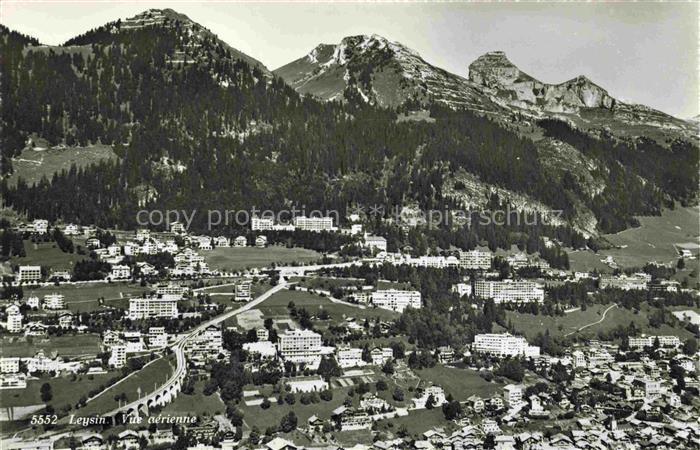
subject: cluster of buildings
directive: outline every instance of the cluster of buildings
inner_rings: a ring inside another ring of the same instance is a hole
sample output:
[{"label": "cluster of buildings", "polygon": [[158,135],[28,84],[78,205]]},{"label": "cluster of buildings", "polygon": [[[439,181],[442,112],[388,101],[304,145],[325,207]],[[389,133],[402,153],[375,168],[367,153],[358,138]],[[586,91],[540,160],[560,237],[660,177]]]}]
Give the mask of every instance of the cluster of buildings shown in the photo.
[{"label": "cluster of buildings", "polygon": [[624,290],[646,290],[651,280],[651,275],[644,273],[636,273],[629,276],[623,274],[618,276],[610,275],[601,275],[599,279],[599,285],[600,289],[612,288]]},{"label": "cluster of buildings", "polygon": [[170,341],[171,336],[167,333],[164,327],[150,327],[147,333],[143,333],[139,331],[125,331],[121,332],[111,331],[107,331],[103,334],[102,343],[102,348],[110,354],[108,362],[109,366],[117,368],[123,367],[126,363],[127,355],[132,354],[137,354],[149,351],[161,349],[167,347]]},{"label": "cluster of buildings", "polygon": [[34,356],[28,357],[0,357],[0,390],[9,389],[25,389],[27,386],[28,376],[39,374],[58,374],[64,372],[69,372],[76,373],[86,367],[86,361],[69,361],[61,357],[55,352],[48,356],[43,350],[39,350]]}]

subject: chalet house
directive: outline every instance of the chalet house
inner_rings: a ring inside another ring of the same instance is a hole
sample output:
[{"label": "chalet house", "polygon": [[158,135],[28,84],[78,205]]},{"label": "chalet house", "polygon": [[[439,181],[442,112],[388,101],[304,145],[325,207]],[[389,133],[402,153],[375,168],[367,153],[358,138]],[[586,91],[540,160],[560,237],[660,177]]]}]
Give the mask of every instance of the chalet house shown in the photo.
[{"label": "chalet house", "polygon": [[98,434],[93,434],[85,437],[81,442],[81,449],[90,450],[103,450],[107,448],[104,438]]},{"label": "chalet house", "polygon": [[230,243],[229,239],[224,236],[219,236],[214,239],[214,243],[216,247],[219,247],[226,248],[230,247]]}]

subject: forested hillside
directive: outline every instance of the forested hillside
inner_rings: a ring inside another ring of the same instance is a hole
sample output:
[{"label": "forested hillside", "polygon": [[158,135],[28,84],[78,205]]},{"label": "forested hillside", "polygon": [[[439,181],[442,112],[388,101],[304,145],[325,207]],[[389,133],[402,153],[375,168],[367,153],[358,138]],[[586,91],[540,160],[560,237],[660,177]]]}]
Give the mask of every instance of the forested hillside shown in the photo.
[{"label": "forested hillside", "polygon": [[[433,106],[429,112],[434,121],[399,122],[395,111],[352,101],[323,103],[300,95],[278,78],[182,16],[165,11],[138,21],[116,22],[78,37],[59,47],[47,47],[2,27],[1,33],[2,79],[3,172],[12,171],[10,162],[34,135],[53,145],[111,144],[120,160],[62,172],[31,186],[21,180],[12,188],[3,180],[2,193],[6,203],[27,216],[129,228],[135,226],[135,212],[142,208],[216,210],[299,206],[345,211],[348,205],[382,205],[387,214],[396,206],[416,203],[423,209],[463,206],[443,194],[444,183],[460,169],[476,175],[482,182],[523,194],[573,218],[581,204],[596,211],[601,231],[617,230],[633,223],[632,214],[653,213],[676,200],[690,201],[697,185],[697,157],[691,144],[679,142],[667,156],[654,146],[615,150],[618,166],[609,164],[608,148],[617,148],[609,141],[587,141],[551,122],[542,125],[553,137],[587,147],[581,151],[610,168],[610,173],[597,174],[610,184],[599,197],[586,194],[575,177],[545,170],[535,143],[498,123],[469,111]],[[653,161],[678,161],[661,174],[651,173]],[[202,228],[206,216],[198,215],[193,225]],[[636,161],[630,154],[646,158],[647,162]],[[694,179],[687,168],[695,168]]]}]

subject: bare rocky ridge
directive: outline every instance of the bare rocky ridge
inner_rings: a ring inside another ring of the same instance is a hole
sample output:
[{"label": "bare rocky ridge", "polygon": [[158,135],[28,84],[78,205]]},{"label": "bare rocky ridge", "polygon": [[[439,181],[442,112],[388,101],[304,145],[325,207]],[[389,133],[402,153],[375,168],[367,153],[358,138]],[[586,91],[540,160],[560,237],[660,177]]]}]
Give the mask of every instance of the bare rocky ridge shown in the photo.
[{"label": "bare rocky ridge", "polygon": [[476,59],[469,67],[469,79],[463,78],[427,63],[417,52],[401,44],[377,35],[358,35],[344,38],[339,44],[321,44],[304,56],[273,71],[300,93],[312,95],[323,100],[348,100],[355,97],[376,105],[387,107],[427,105],[433,102],[455,108],[464,108],[502,120],[512,121],[515,115],[527,120],[550,117],[566,121],[582,130],[597,134],[608,132],[626,140],[646,135],[662,143],[678,137],[694,139],[697,135],[697,126],[691,121],[682,120],[645,106],[625,103],[614,98],[607,91],[583,75],[558,84],[547,84],[522,71],[510,61],[503,51],[489,52]]},{"label": "bare rocky ridge", "polygon": [[613,109],[617,101],[606,92],[583,75],[560,84],[545,84],[523,72],[510,62],[503,51],[496,51],[487,53],[476,60],[469,66],[469,80],[490,90],[492,94],[504,99],[512,105],[527,109],[558,113],[566,112],[570,113],[577,112],[582,108],[596,108]]}]

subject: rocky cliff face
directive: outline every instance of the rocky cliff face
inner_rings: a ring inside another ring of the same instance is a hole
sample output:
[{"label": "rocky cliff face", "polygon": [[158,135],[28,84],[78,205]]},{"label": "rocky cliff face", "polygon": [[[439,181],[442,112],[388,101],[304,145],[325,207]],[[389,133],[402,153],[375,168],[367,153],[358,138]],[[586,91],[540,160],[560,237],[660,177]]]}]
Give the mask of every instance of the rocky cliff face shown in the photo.
[{"label": "rocky cliff face", "polygon": [[610,109],[614,108],[616,101],[602,88],[598,86],[584,76],[580,76],[560,84],[549,84],[543,83],[523,72],[510,62],[503,51],[496,51],[487,53],[476,60],[469,66],[469,80],[488,89],[495,95],[509,104],[522,108],[557,113],[570,113],[577,112],[582,108],[601,108]]},{"label": "rocky cliff face", "polygon": [[385,107],[396,107],[411,101],[421,104],[427,104],[433,101],[457,108],[464,107],[481,111],[492,112],[503,110],[474,84],[463,78],[429,64],[415,51],[397,42],[390,41],[380,35],[360,35],[343,38],[339,44],[321,44],[305,56],[274,70],[275,74],[281,77],[300,93],[309,94],[324,100],[347,100],[354,98]]}]

